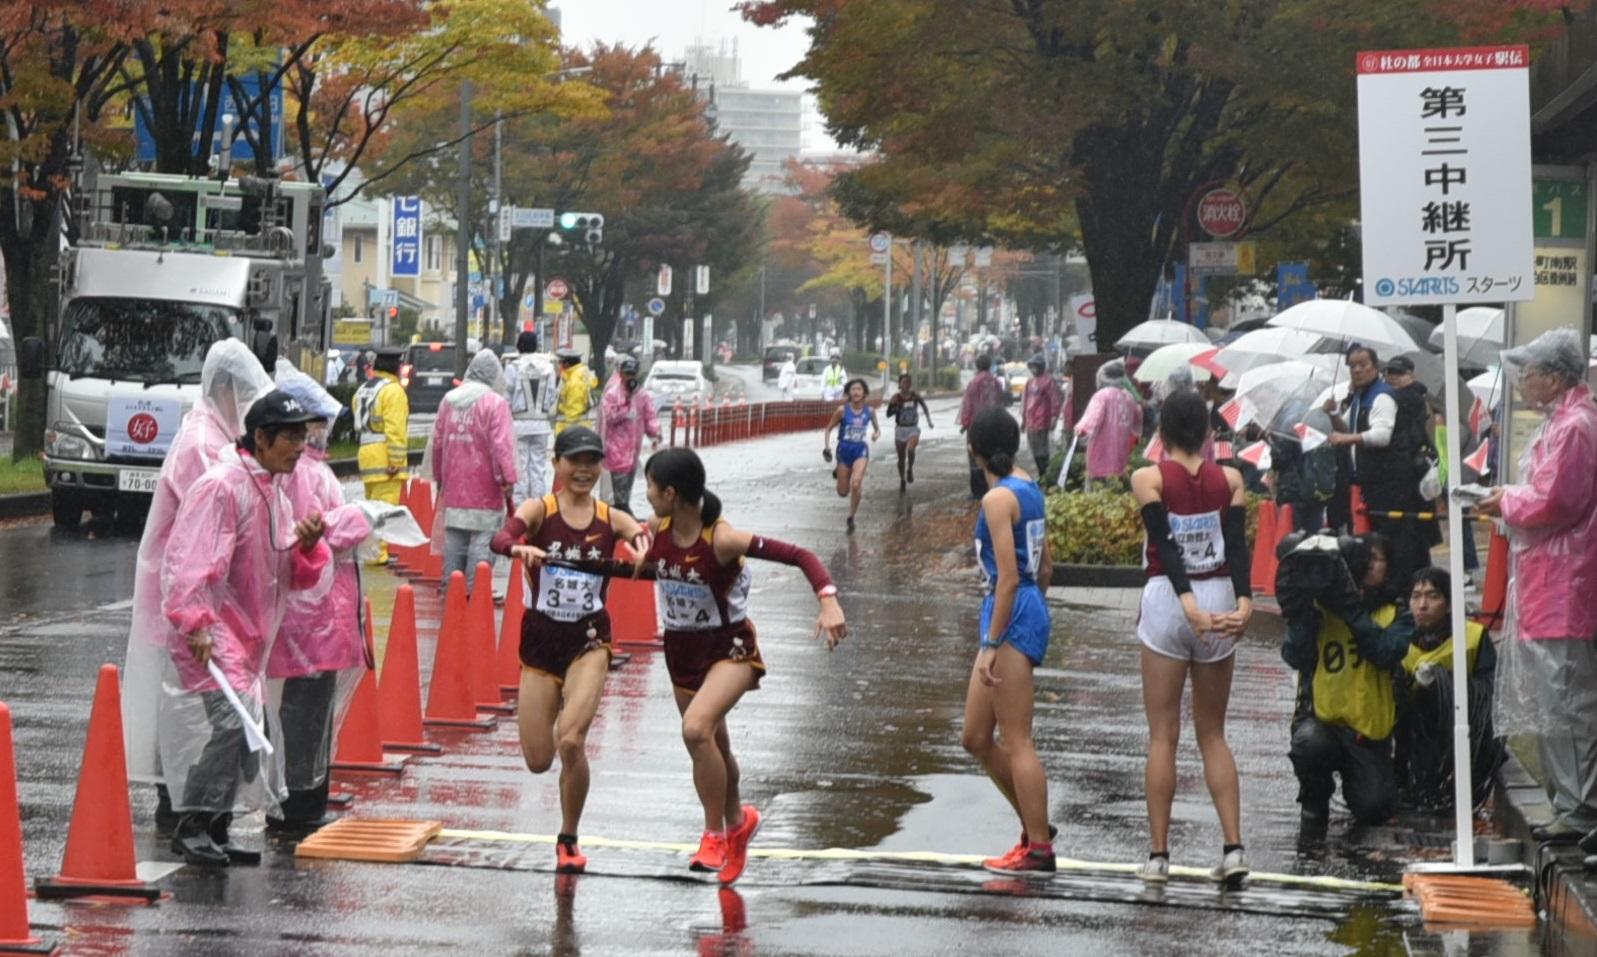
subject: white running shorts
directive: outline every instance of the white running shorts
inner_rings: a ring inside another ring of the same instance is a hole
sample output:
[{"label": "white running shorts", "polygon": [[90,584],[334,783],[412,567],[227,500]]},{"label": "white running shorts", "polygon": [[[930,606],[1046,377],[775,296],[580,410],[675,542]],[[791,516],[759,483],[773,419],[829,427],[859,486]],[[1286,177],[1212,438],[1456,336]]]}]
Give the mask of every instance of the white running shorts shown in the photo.
[{"label": "white running shorts", "polygon": [[[1139,640],[1150,650],[1164,657],[1196,663],[1209,663],[1221,661],[1235,653],[1237,641],[1229,637],[1196,635],[1187,621],[1179,599],[1167,576],[1149,578],[1142,595],[1137,632]],[[1228,577],[1192,580],[1193,593],[1201,610],[1213,613],[1225,613],[1235,610],[1236,602],[1233,585]]]}]

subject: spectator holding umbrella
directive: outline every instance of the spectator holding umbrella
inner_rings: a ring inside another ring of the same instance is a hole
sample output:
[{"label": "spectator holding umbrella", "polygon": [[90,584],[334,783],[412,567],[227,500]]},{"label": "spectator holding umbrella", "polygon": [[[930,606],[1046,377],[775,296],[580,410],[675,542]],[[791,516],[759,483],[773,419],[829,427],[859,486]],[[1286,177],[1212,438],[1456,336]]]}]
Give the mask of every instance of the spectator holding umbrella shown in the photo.
[{"label": "spectator holding umbrella", "polygon": [[1546,416],[1522,455],[1519,484],[1500,486],[1477,505],[1479,514],[1500,517],[1510,542],[1509,621],[1499,664],[1494,713],[1498,734],[1538,734],[1541,767],[1556,817],[1532,833],[1539,841],[1570,840],[1586,833],[1580,844],[1588,854],[1597,852],[1597,608],[1591,597],[1597,588],[1597,409],[1586,381],[1587,349],[1575,330],[1555,329],[1503,354],[1505,365],[1516,370],[1519,390],[1527,405]]}]

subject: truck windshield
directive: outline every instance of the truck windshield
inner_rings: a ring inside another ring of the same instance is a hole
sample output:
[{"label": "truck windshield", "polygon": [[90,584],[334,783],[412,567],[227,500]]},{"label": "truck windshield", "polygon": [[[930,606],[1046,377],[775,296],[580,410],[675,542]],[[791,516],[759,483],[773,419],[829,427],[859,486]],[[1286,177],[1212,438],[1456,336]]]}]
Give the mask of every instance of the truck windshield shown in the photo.
[{"label": "truck windshield", "polygon": [[198,382],[206,353],[213,343],[243,332],[235,312],[227,307],[147,299],[79,298],[69,303],[64,320],[59,355],[59,369],[71,376],[91,376],[148,382]]}]

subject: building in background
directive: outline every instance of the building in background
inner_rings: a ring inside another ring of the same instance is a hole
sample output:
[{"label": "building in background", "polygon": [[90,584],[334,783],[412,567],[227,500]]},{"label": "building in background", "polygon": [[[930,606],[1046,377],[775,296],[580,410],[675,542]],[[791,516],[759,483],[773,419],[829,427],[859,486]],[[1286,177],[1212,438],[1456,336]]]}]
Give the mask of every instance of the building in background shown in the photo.
[{"label": "building in background", "polygon": [[752,162],[743,180],[746,188],[769,194],[786,192],[782,167],[788,160],[799,157],[803,147],[804,113],[803,92],[795,90],[752,90],[741,77],[736,39],[729,44],[724,40],[717,46],[701,43],[688,47],[684,57],[686,72],[698,78],[698,91],[702,97],[712,97],[716,107],[715,120],[717,129],[752,155]]}]

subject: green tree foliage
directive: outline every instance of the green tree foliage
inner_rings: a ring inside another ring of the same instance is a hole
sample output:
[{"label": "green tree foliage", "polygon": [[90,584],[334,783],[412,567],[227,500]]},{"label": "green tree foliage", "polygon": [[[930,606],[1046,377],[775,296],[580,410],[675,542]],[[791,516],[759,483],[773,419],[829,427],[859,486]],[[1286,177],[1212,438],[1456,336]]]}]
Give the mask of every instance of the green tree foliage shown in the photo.
[{"label": "green tree foliage", "polygon": [[1534,39],[1560,27],[1565,7],[1585,5],[1537,0],[1237,0],[1210,3],[1128,0],[750,0],[741,6],[755,23],[777,23],[795,15],[813,18],[809,53],[793,72],[815,81],[830,131],[841,143],[873,151],[879,160],[847,175],[847,212],[872,226],[890,226],[892,219],[1054,252],[1078,245],[1089,259],[1102,342],[1144,318],[1160,272],[1189,238],[1191,197],[1206,184],[1223,181],[1241,186],[1251,196],[1255,233],[1355,195],[1357,174],[1353,69],[1355,51]]}]

